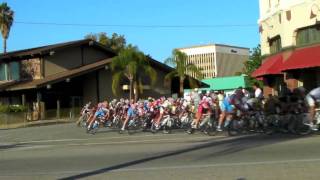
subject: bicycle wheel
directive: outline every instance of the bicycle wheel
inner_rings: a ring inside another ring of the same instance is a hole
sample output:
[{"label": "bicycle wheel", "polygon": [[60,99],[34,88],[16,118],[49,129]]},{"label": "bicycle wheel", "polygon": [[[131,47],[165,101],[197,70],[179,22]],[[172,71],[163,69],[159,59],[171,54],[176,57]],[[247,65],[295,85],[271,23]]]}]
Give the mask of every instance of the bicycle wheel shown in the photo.
[{"label": "bicycle wheel", "polygon": [[310,126],[302,123],[298,123],[295,128],[295,132],[300,135],[306,135],[311,133],[311,131],[312,131]]},{"label": "bicycle wheel", "polygon": [[235,136],[239,134],[240,134],[240,129],[238,120],[231,120],[231,121],[228,126],[228,135],[231,136]]}]

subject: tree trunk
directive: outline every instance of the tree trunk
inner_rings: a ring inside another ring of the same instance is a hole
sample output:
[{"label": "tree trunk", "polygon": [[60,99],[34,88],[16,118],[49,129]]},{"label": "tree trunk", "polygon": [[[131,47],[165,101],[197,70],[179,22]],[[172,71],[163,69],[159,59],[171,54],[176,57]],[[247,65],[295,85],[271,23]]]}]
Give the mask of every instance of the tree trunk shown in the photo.
[{"label": "tree trunk", "polygon": [[133,95],[132,97],[133,93],[133,79],[129,79],[130,82],[129,87],[130,85],[129,89],[130,87],[129,92],[129,99],[131,102]]},{"label": "tree trunk", "polygon": [[179,87],[179,97],[183,97],[184,91],[184,86],[183,88],[184,84],[184,79],[185,78],[181,77],[179,79],[180,82],[178,83],[180,84]]},{"label": "tree trunk", "polygon": [[4,47],[3,52],[6,53],[7,51],[7,39],[3,38],[3,49]]},{"label": "tree trunk", "polygon": [[134,85],[134,98],[135,102],[137,102],[139,97],[139,92],[137,83],[135,80]]}]

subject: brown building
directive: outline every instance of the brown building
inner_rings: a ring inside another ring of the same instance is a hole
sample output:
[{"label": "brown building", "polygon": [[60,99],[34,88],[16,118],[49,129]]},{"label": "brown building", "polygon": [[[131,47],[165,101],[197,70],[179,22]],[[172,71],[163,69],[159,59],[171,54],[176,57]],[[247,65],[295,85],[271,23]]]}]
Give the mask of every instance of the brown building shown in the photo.
[{"label": "brown building", "polygon": [[[113,51],[94,41],[90,40],[79,40],[70,42],[28,49],[8,53],[0,55],[0,104],[22,104],[30,107],[34,107],[36,102],[43,105],[42,109],[46,110],[60,108],[80,107],[86,102],[90,101],[94,103],[107,99],[108,100],[116,98],[112,93],[111,87],[112,79],[112,73],[110,69],[111,58],[117,55]],[[164,87],[164,76],[172,70],[170,67],[150,58],[150,64],[157,72],[157,82],[154,87],[150,87],[148,78],[145,79],[145,88],[141,97],[144,98],[150,96],[155,97],[168,96],[179,91],[177,80],[173,80],[169,87]],[[130,92],[123,90],[122,97],[128,97]],[[127,84],[127,82],[123,82],[120,87]]]}]

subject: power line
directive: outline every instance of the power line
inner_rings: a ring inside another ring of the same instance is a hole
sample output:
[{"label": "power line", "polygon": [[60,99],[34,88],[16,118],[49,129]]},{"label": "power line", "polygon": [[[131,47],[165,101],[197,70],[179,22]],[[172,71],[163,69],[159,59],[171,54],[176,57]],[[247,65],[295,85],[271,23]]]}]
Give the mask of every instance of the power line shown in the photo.
[{"label": "power line", "polygon": [[40,22],[22,21],[15,21],[13,22],[17,24],[32,25],[36,25],[55,26],[69,26],[88,27],[116,27],[135,28],[183,28],[227,28],[238,27],[240,28],[245,27],[257,27],[257,24],[226,24],[206,25],[197,24],[193,25],[144,25],[124,24],[92,24],[72,23],[65,23],[45,22]]}]

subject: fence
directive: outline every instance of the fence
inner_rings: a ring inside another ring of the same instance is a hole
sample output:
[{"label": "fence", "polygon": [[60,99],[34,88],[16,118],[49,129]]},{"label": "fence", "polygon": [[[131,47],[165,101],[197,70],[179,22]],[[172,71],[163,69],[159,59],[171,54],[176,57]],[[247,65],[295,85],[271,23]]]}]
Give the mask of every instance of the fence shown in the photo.
[{"label": "fence", "polygon": [[4,113],[0,113],[0,128],[11,128],[33,126],[50,123],[68,122],[72,122],[78,119],[80,112],[81,108],[63,108],[58,110],[56,109],[48,110],[44,111],[42,116],[36,112],[18,112]]}]

